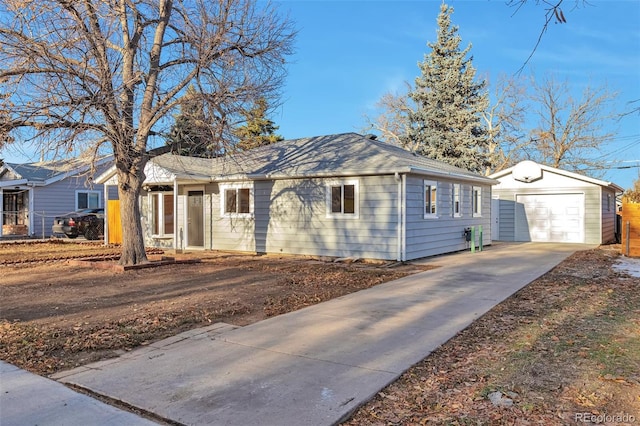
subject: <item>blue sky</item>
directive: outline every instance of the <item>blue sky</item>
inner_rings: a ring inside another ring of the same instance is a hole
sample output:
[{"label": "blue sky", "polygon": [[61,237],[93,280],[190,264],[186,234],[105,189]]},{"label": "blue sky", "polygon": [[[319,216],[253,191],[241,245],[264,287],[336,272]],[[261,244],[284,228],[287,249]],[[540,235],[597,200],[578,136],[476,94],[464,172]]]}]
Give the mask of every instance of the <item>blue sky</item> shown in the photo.
[{"label": "blue sky", "polygon": [[[363,115],[375,115],[375,103],[385,92],[398,90],[405,81],[413,82],[419,71],[417,65],[428,51],[427,42],[436,40],[436,21],[441,1],[326,1],[287,0],[279,2],[280,11],[288,13],[299,29],[296,54],[292,59],[281,105],[272,116],[285,139],[362,130],[366,124]],[[541,77],[552,71],[559,81],[566,80],[578,97],[587,83],[596,87],[606,84],[610,90],[620,92],[615,108],[619,113],[631,109],[630,101],[640,99],[640,0],[591,2],[574,10],[575,0],[565,0],[566,25],[551,23],[539,47],[523,72]],[[472,0],[463,1],[449,0],[448,4],[454,8],[452,20],[459,30],[464,46],[472,44],[473,63],[479,74],[493,81],[500,75],[516,73],[532,51],[544,22],[544,6],[535,6],[534,0],[517,12],[504,1]],[[603,164],[614,167],[640,165],[640,114],[625,116],[612,128],[617,131],[616,138],[606,148]],[[608,170],[604,179],[613,181],[624,188],[630,187],[638,175],[639,168]]]},{"label": "blue sky", "polygon": [[[436,40],[436,20],[441,0],[392,1],[360,0],[349,1],[337,0],[284,0],[276,2],[280,10],[295,22],[299,32],[280,106],[271,117],[285,139],[362,130],[366,125],[364,114],[375,115],[374,105],[385,92],[398,90],[406,80],[412,82],[419,73],[417,65],[428,51],[427,42]],[[614,109],[621,113],[640,106],[640,101],[630,106],[631,101],[640,99],[640,0],[593,0],[575,9],[576,0],[565,0],[566,24],[551,24],[524,73],[540,76],[553,73],[560,82],[566,79],[577,97],[587,84],[597,87],[606,84],[609,89],[620,93]],[[494,81],[501,74],[514,74],[531,53],[544,22],[544,7],[531,0],[517,12],[503,0],[448,0],[454,11],[452,20],[459,30],[464,45],[472,44],[473,63],[479,75]],[[626,188],[631,187],[640,170],[640,114],[636,113],[623,118],[611,128],[617,132],[615,138],[606,148],[602,163],[607,166],[633,168],[608,170],[604,178]],[[38,153],[30,154],[13,147],[0,152],[0,157],[8,161],[38,161]]]}]

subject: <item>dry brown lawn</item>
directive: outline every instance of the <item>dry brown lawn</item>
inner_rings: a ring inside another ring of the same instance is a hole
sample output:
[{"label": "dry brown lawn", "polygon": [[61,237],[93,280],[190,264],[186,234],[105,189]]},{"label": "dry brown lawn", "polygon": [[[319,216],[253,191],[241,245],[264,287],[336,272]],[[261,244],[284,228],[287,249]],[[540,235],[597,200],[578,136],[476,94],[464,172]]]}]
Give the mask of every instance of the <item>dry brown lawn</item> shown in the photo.
[{"label": "dry brown lawn", "polygon": [[[579,252],[499,305],[424,359],[355,413],[346,425],[379,425],[576,424],[576,412],[593,420],[640,420],[640,280],[612,269],[618,253],[610,247]],[[0,326],[0,359],[44,375],[122,353],[136,347],[189,329],[221,321],[238,325],[245,325],[420,271],[419,267],[408,265],[392,267],[378,264],[334,264],[302,257],[249,256],[206,252],[197,254],[203,262],[118,272],[69,265],[64,259],[97,256],[110,260],[120,249],[97,244],[45,243],[40,245],[0,244]],[[502,395],[503,407],[496,407],[488,396]]]}]

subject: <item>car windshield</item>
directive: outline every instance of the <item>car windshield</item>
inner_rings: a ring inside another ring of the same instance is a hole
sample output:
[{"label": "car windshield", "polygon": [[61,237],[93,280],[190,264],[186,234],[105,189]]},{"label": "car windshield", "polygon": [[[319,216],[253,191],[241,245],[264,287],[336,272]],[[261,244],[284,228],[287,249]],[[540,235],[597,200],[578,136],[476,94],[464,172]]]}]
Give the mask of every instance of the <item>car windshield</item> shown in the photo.
[{"label": "car windshield", "polygon": [[82,214],[88,214],[99,213],[102,211],[99,209],[84,209],[77,211],[77,213]]}]

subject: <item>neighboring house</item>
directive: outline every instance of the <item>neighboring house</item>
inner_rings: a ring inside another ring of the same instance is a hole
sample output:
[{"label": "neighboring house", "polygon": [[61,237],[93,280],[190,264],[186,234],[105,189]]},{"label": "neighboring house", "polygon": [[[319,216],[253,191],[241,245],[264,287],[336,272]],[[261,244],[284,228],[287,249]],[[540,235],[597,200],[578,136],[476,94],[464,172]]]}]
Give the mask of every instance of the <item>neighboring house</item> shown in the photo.
[{"label": "neighboring house", "polygon": [[[1,225],[0,236],[19,235],[42,237],[50,236],[54,217],[83,208],[103,208],[103,185],[92,184],[92,176],[89,175],[90,167],[87,163],[77,159],[22,164],[4,163],[0,166],[0,219]],[[102,172],[111,164],[111,156],[96,161],[97,172]]]},{"label": "neighboring house", "polygon": [[492,211],[494,223],[493,240],[512,241],[564,242],[599,244],[614,242],[616,233],[616,195],[624,190],[620,187],[611,183],[529,161],[524,161],[510,168],[493,174],[489,177],[500,181],[493,189]]},{"label": "neighboring house", "polygon": [[[179,249],[204,249],[399,260],[406,260],[461,250],[470,247],[464,236],[465,227],[483,225],[485,230],[483,244],[490,244],[490,203],[493,180],[407,151],[395,146],[376,141],[374,137],[348,133],[280,142],[238,154],[214,159],[191,158],[167,154],[151,158],[146,167],[141,206],[145,245]],[[117,185],[117,176],[113,167],[96,180],[106,186]]]}]

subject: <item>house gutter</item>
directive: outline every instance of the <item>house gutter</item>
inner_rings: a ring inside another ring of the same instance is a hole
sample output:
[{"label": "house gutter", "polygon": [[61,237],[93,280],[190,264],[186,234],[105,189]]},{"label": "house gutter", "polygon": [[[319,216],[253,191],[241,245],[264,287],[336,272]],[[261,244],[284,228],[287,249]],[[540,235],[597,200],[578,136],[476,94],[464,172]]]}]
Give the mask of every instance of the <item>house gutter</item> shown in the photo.
[{"label": "house gutter", "polygon": [[408,173],[412,173],[437,177],[444,177],[453,178],[466,181],[471,182],[483,183],[492,185],[500,183],[494,179],[481,176],[476,177],[458,173],[450,172],[443,172],[425,169],[414,167],[409,167]]},{"label": "house gutter", "polygon": [[29,182],[28,181],[27,179],[22,179],[18,180],[13,180],[4,182],[0,182],[0,188],[6,188],[11,189],[11,187],[25,185]]},{"label": "house gutter", "polygon": [[242,180],[267,180],[300,179],[364,176],[372,176],[391,175],[398,176],[402,174],[416,174],[435,177],[441,177],[493,185],[499,182],[493,179],[481,176],[471,176],[459,173],[431,170],[410,166],[390,169],[349,170],[322,172],[316,172],[296,174],[270,173],[251,173],[243,174],[239,173],[228,175],[211,175],[210,182],[230,182]]}]

